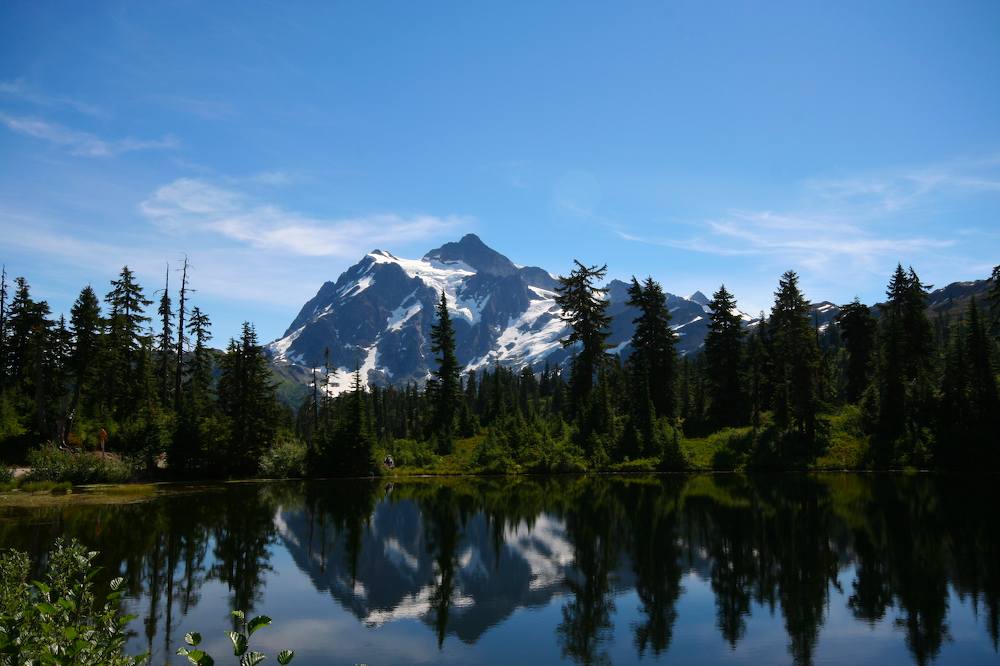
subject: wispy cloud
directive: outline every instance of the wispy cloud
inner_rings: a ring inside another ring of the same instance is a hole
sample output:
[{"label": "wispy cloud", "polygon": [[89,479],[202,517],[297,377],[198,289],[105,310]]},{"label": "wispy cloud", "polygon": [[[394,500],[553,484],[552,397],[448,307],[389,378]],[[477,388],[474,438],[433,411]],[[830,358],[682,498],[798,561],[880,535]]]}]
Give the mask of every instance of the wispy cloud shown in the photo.
[{"label": "wispy cloud", "polygon": [[978,193],[1000,193],[1000,154],[973,159],[957,160],[951,162],[925,166],[892,169],[844,178],[821,178],[807,180],[804,185],[805,192],[820,205],[837,210],[842,213],[872,217],[909,209],[940,197],[961,196]]},{"label": "wispy cloud", "polygon": [[183,178],[163,186],[140,204],[140,210],[148,219],[173,232],[207,231],[257,248],[314,257],[331,256],[349,258],[380,244],[398,244],[421,239],[470,223],[470,219],[458,216],[404,215],[385,213],[349,218],[330,219],[310,216],[256,200],[244,193],[219,187],[198,179]]},{"label": "wispy cloud", "polygon": [[154,140],[143,140],[131,138],[116,140],[106,140],[92,133],[76,130],[38,118],[14,116],[0,113],[0,122],[12,131],[46,141],[64,148],[74,155],[99,158],[116,156],[125,153],[145,150],[172,149],[177,147],[177,141],[170,135]]},{"label": "wispy cloud", "polygon": [[955,236],[960,232],[928,234],[911,225],[903,226],[899,222],[903,214],[934,206],[950,198],[1000,194],[1000,157],[986,157],[934,166],[889,170],[843,178],[810,179],[802,184],[799,205],[787,210],[730,210],[716,217],[693,222],[695,233],[681,237],[650,237],[615,228],[614,233],[624,240],[723,256],[764,256],[812,271],[818,276],[840,278],[853,271],[875,271],[883,269],[887,260],[905,260],[934,253],[956,245]]},{"label": "wispy cloud", "polygon": [[103,109],[95,105],[90,104],[69,96],[45,94],[33,89],[29,88],[23,80],[18,79],[11,81],[0,81],[0,96],[18,100],[39,106],[51,108],[56,107],[62,107],[69,108],[81,113],[93,116],[102,116],[106,115]]}]

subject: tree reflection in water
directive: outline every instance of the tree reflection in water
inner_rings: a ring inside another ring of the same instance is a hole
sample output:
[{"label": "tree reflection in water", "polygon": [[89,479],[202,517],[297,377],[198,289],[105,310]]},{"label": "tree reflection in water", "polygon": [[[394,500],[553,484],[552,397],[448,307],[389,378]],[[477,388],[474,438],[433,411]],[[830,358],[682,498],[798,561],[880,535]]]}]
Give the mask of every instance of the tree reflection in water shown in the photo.
[{"label": "tree reflection in water", "polygon": [[797,664],[812,664],[821,645],[820,634],[838,604],[856,622],[882,632],[898,633],[914,664],[934,663],[950,640],[955,622],[952,593],[974,610],[980,638],[996,656],[1000,647],[1000,537],[995,513],[1000,493],[990,481],[937,476],[787,475],[775,476],[697,476],[414,480],[393,485],[364,481],[256,484],[174,488],[151,501],[0,509],[0,543],[36,554],[36,564],[57,535],[75,536],[101,552],[100,584],[120,574],[128,581],[134,638],[164,661],[206,597],[206,585],[219,585],[228,592],[224,605],[252,610],[281,588],[267,588],[275,574],[274,554],[282,548],[314,587],[371,628],[409,617],[420,619],[432,633],[439,650],[447,650],[450,635],[470,646],[524,608],[557,608],[550,635],[562,657],[584,664],[608,663],[624,646],[610,650],[618,631],[627,632],[633,659],[666,656],[678,640],[685,581],[704,581],[714,597],[716,634],[737,656],[748,635],[748,620],[758,608],[780,617],[787,637],[784,656]]}]

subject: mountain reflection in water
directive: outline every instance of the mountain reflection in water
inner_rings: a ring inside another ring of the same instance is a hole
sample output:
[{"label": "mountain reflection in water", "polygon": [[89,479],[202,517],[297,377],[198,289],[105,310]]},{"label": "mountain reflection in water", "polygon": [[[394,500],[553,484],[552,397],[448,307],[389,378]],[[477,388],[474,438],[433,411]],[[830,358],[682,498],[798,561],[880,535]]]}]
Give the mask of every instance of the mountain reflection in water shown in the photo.
[{"label": "mountain reflection in water", "polygon": [[150,650],[156,663],[182,663],[173,653],[185,631],[200,630],[218,658],[226,654],[227,610],[236,607],[271,615],[276,624],[259,634],[262,648],[294,647],[297,663],[547,663],[563,660],[587,664],[662,660],[684,663],[1000,663],[1000,493],[993,479],[938,476],[788,475],[773,476],[717,475],[613,478],[581,477],[416,480],[393,484],[377,481],[294,482],[176,487],[150,501],[37,508],[0,507],[0,545],[30,550],[38,562],[56,536],[75,536],[100,552],[102,582],[120,574],[127,580],[133,651]]}]

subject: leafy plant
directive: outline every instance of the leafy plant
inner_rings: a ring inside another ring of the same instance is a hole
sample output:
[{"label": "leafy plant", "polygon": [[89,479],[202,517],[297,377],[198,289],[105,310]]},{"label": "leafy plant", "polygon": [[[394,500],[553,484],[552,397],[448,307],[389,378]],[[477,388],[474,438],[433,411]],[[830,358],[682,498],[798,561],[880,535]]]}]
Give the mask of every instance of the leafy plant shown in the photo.
[{"label": "leafy plant", "polygon": [[[236,610],[232,612],[238,630],[227,633],[233,647],[234,656],[240,657],[239,666],[255,666],[266,659],[266,655],[260,652],[249,650],[250,639],[256,631],[271,624],[271,618],[266,616],[257,616],[247,622],[244,611]],[[213,666],[216,660],[202,650],[197,649],[202,639],[201,634],[197,632],[190,632],[185,635],[184,640],[191,649],[187,647],[182,647],[177,650],[178,655],[187,657],[190,662],[196,666]],[[285,665],[291,662],[295,653],[289,649],[279,652],[276,658],[279,664]]]},{"label": "leafy plant", "polygon": [[58,539],[51,553],[45,581],[28,582],[29,560],[26,554],[16,551],[0,552],[0,655],[4,663],[27,664],[136,666],[145,662],[145,656],[129,656],[122,654],[126,639],[125,628],[132,617],[120,615],[118,606],[123,578],[116,578],[110,582],[110,591],[103,604],[98,604],[94,591],[93,580],[99,570],[92,562],[98,553],[89,551],[75,539],[68,544]]},{"label": "leafy plant", "polygon": [[132,466],[127,462],[112,456],[102,456],[97,453],[75,453],[61,450],[49,444],[28,453],[28,464],[31,469],[29,481],[67,481],[73,484],[99,483],[103,482],[112,483],[128,481],[133,475]]}]

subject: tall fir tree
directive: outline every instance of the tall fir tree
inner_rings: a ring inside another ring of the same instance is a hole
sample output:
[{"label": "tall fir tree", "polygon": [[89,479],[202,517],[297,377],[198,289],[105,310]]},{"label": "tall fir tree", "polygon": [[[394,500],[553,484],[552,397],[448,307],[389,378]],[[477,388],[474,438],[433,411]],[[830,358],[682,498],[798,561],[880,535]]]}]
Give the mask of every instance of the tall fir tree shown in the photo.
[{"label": "tall fir tree", "polygon": [[666,296],[659,283],[649,277],[641,284],[634,276],[628,290],[628,305],[639,310],[639,316],[632,321],[635,327],[632,339],[632,353],[629,359],[630,372],[636,382],[645,383],[656,414],[660,417],[674,417],[676,410],[676,334],[670,326],[671,316],[666,301]]},{"label": "tall fir tree", "polygon": [[988,298],[990,319],[990,331],[995,340],[1000,341],[1000,264],[993,268],[989,282]]},{"label": "tall fir tree", "polygon": [[880,465],[895,463],[923,463],[927,453],[922,451],[924,427],[931,422],[932,409],[934,338],[931,324],[926,315],[929,286],[922,283],[912,267],[906,272],[899,263],[887,287],[887,301],[880,306],[882,315],[879,325],[879,361],[877,367],[876,385],[878,393],[878,439],[875,446],[876,462]]},{"label": "tall fir tree", "polygon": [[798,286],[798,275],[793,271],[786,271],[782,276],[768,323],[769,333],[772,343],[772,355],[771,359],[773,399],[775,422],[781,429],[795,431],[801,440],[811,442],[815,439],[816,418],[818,407],[816,393],[818,362],[818,349],[810,315],[810,306]]},{"label": "tall fir tree", "polygon": [[575,351],[571,370],[570,387],[572,409],[575,414],[588,403],[596,374],[604,360],[611,318],[607,313],[608,302],[605,297],[605,290],[597,286],[597,282],[603,279],[606,274],[606,266],[587,266],[574,259],[575,267],[568,276],[558,278],[556,303],[561,307],[561,318],[571,326],[571,333],[561,341],[564,347],[580,346]]},{"label": "tall fir tree", "polygon": [[171,392],[173,385],[171,374],[174,359],[173,352],[173,316],[172,305],[169,293],[169,264],[166,270],[164,287],[162,291],[157,313],[160,318],[161,329],[159,334],[157,351],[158,357],[158,374],[159,398],[161,407],[165,408],[172,403]]},{"label": "tall fir tree", "polygon": [[437,443],[437,449],[440,454],[450,453],[452,449],[461,397],[460,392],[460,369],[455,350],[455,334],[448,311],[446,294],[443,290],[436,310],[437,320],[431,330],[431,350],[436,354],[437,367],[433,372],[433,379],[429,387],[433,404],[433,436]]},{"label": "tall fir tree", "polygon": [[229,439],[224,459],[220,461],[222,468],[230,474],[253,474],[258,470],[263,452],[273,445],[277,429],[277,400],[268,362],[258,341],[255,329],[248,321],[243,323],[240,340],[231,340],[220,364],[220,375],[218,385],[218,399],[220,411],[228,420]]},{"label": "tall fir tree", "polygon": [[150,320],[144,313],[146,307],[152,303],[144,294],[141,286],[136,282],[134,273],[125,265],[117,278],[111,282],[112,290],[104,297],[108,307],[107,330],[107,347],[105,376],[106,396],[110,406],[119,416],[133,412],[137,405],[136,397],[141,389],[138,370],[146,335],[144,326]]},{"label": "tall fir tree", "polygon": [[707,335],[705,340],[704,355],[709,401],[708,405],[710,422],[717,427],[729,427],[743,425],[747,418],[744,393],[742,385],[743,351],[743,329],[735,298],[722,284],[708,305],[711,312]]},{"label": "tall fir tree", "polygon": [[343,422],[342,434],[338,438],[345,446],[343,466],[338,472],[353,475],[367,475],[375,469],[373,453],[374,447],[374,437],[372,432],[367,391],[361,378],[360,367],[356,365],[352,380],[348,409]]},{"label": "tall fir tree", "polygon": [[72,376],[73,388],[70,411],[74,418],[81,407],[81,399],[97,388],[103,328],[104,324],[97,295],[91,287],[87,286],[82,290],[71,308],[70,327],[73,342],[70,354],[69,369]]},{"label": "tall fir tree", "polygon": [[184,370],[185,336],[186,330],[187,300],[189,291],[188,282],[188,258],[184,256],[181,272],[181,283],[179,291],[177,334],[174,377],[175,382],[174,391],[174,409],[179,412],[182,408],[183,397],[182,390]]},{"label": "tall fir tree", "polygon": [[851,403],[858,403],[871,381],[876,344],[877,321],[868,307],[855,298],[852,302],[843,306],[837,318],[847,355],[846,382],[846,400]]},{"label": "tall fir tree", "polygon": [[0,394],[2,394],[6,388],[7,384],[8,368],[9,333],[8,326],[8,286],[6,268],[4,264],[0,269]]},{"label": "tall fir tree", "polygon": [[998,427],[1000,420],[1000,403],[997,386],[994,360],[985,322],[981,316],[974,295],[970,300],[966,315],[967,326],[966,345],[968,364],[969,390],[968,394],[972,415],[973,438],[978,442],[992,442],[994,450],[988,453],[992,456],[997,456]]}]

